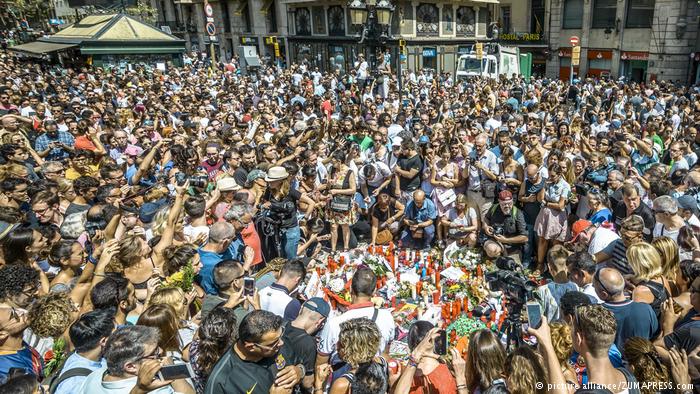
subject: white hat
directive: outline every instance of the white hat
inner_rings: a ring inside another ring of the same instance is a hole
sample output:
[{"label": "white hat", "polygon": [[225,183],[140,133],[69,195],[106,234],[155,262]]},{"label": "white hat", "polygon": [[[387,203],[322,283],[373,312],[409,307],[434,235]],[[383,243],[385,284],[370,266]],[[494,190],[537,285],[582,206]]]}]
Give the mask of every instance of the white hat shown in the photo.
[{"label": "white hat", "polygon": [[233,191],[240,190],[241,188],[242,187],[238,185],[234,179],[234,178],[229,177],[225,177],[217,181],[217,187],[219,191]]},{"label": "white hat", "polygon": [[278,166],[276,166],[269,169],[265,178],[265,181],[268,182],[276,181],[286,179],[289,175],[287,171],[284,167]]}]

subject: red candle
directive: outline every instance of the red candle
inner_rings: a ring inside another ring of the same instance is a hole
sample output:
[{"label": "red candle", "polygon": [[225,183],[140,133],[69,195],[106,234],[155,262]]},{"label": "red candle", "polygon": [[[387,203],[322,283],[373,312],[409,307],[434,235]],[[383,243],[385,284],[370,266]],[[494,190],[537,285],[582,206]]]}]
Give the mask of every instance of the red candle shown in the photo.
[{"label": "red candle", "polygon": [[419,298],[421,297],[422,289],[422,282],[420,281],[419,280],[416,284],[416,289],[417,297]]},{"label": "red candle", "polygon": [[435,305],[439,304],[440,299],[439,295],[439,291],[435,290],[434,292],[433,290],[432,296],[433,300],[433,304]]},{"label": "red candle", "polygon": [[392,306],[392,308],[396,309],[396,296],[392,296],[391,302]]},{"label": "red candle", "polygon": [[439,269],[436,269],[435,274],[435,278],[436,286],[440,283],[441,279],[441,275]]}]

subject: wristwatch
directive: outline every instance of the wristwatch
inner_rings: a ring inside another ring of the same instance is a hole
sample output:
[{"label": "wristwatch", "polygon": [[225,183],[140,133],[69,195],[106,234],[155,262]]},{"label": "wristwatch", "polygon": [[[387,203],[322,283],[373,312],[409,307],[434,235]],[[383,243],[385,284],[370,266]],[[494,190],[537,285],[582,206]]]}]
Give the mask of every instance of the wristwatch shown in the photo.
[{"label": "wristwatch", "polygon": [[303,364],[297,364],[296,366],[300,368],[302,372],[301,375],[302,380],[306,375],[306,370]]}]

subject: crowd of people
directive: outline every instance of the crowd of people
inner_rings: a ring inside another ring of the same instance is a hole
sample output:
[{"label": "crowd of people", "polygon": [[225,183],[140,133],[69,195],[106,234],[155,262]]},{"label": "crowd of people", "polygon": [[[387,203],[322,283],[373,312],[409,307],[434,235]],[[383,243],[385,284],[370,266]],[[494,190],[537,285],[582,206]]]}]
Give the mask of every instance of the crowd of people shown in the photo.
[{"label": "crowd of people", "polygon": [[[88,66],[63,67],[2,54],[0,73],[0,393],[372,393],[691,393],[700,376],[700,152],[700,90],[662,81],[639,84],[587,78],[569,83],[539,77],[456,80],[449,74],[405,70],[401,91],[386,59],[374,73],[362,56],[348,73],[322,72],[306,63],[245,73],[234,61],[211,68],[195,53],[181,68],[112,70]],[[508,258],[541,283],[532,296],[541,306],[543,320],[518,334],[527,340],[517,347],[506,346],[500,332],[488,328],[471,333],[465,354],[451,346],[446,355],[435,353],[442,324],[418,318],[406,332],[398,328],[390,309],[375,307],[379,279],[371,269],[362,266],[351,275],[349,307],[333,307],[326,297],[302,297],[309,273],[343,251],[391,244],[400,249],[448,251],[466,247],[482,250],[486,261]],[[392,355],[394,341],[407,344],[406,357]]]}]

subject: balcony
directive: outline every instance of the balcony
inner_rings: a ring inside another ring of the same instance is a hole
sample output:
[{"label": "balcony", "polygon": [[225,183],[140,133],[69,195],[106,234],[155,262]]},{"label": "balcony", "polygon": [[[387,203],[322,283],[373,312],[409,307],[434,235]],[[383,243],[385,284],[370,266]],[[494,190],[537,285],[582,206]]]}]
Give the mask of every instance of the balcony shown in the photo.
[{"label": "balcony", "polygon": [[162,26],[168,26],[173,34],[180,34],[189,32],[190,33],[196,33],[196,25],[193,23],[185,23],[173,21],[157,21],[155,26],[159,28]]}]

